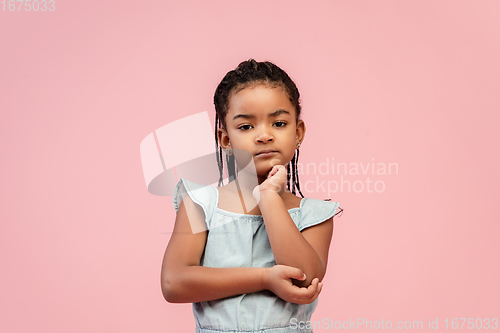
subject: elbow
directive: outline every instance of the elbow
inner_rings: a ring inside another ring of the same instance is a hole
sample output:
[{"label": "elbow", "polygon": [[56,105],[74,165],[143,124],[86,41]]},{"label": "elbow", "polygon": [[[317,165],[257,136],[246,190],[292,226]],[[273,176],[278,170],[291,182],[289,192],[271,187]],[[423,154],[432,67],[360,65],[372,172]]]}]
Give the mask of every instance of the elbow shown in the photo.
[{"label": "elbow", "polygon": [[302,281],[298,280],[294,280],[294,284],[300,287],[309,287],[311,284],[313,279],[318,278],[320,283],[322,281],[326,273],[326,268],[322,264],[321,267],[317,266],[304,269],[303,270],[306,275],[306,279]]},{"label": "elbow", "polygon": [[326,274],[327,266],[327,262],[324,262],[320,260],[317,264],[310,268],[313,272],[313,275],[311,280],[316,277],[320,280],[318,281],[321,282]]},{"label": "elbow", "polygon": [[185,267],[174,267],[162,269],[161,278],[161,288],[164,299],[170,303],[192,303],[195,298],[192,297],[195,295],[192,276],[189,272],[189,266]]},{"label": "elbow", "polygon": [[177,282],[176,283],[176,279],[171,276],[167,275],[166,276],[162,276],[161,281],[161,288],[163,296],[166,301],[170,303],[182,303],[182,300],[180,298],[179,292],[178,292],[180,289]]},{"label": "elbow", "polygon": [[161,287],[163,296],[166,301],[170,303],[177,303],[176,300],[175,294],[174,294],[172,289],[169,283],[168,282],[164,282],[162,281]]},{"label": "elbow", "polygon": [[318,273],[319,282],[321,282],[326,274],[326,267],[324,266],[322,266]]},{"label": "elbow", "polygon": [[318,273],[317,277],[319,278],[319,282],[322,282],[324,278],[324,277],[326,274],[326,265],[323,264],[319,269],[317,275]]}]

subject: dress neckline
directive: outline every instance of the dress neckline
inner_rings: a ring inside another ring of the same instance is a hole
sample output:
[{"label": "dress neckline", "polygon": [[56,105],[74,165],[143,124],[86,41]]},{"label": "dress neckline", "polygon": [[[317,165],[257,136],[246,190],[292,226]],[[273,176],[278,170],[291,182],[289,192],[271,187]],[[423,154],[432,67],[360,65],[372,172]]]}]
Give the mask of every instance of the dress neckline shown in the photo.
[{"label": "dress neckline", "polygon": [[[253,217],[262,219],[263,217],[262,215],[246,214],[242,213],[238,213],[229,211],[219,208],[219,188],[214,186],[213,186],[216,192],[216,201],[215,210],[222,213],[226,215],[229,215],[241,217],[243,216],[248,217]],[[299,207],[294,207],[287,210],[289,213],[300,210],[302,208],[306,198],[302,198],[300,202]]]}]

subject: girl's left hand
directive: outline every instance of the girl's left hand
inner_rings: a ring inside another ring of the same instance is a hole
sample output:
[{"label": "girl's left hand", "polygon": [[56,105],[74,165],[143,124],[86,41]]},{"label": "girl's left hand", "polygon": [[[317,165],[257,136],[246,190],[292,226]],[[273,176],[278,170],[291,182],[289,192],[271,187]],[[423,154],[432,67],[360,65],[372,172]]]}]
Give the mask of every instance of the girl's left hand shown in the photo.
[{"label": "girl's left hand", "polygon": [[268,174],[267,179],[262,183],[255,188],[253,192],[254,197],[258,200],[260,198],[260,194],[264,192],[269,191],[277,193],[281,196],[285,189],[287,178],[287,173],[286,168],[282,165],[275,165]]},{"label": "girl's left hand", "polygon": [[299,304],[310,304],[317,298],[322,289],[323,285],[318,278],[314,278],[308,287],[299,287],[292,282],[292,279],[303,281],[307,278],[301,269],[284,265],[276,265],[266,269],[266,273],[264,280],[264,288],[270,290],[279,297],[287,302]]}]

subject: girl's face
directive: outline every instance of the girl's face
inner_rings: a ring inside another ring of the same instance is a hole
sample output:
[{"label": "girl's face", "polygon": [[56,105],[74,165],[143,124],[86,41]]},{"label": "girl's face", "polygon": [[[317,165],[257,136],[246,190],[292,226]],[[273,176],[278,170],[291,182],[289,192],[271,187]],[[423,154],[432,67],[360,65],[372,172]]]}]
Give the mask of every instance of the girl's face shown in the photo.
[{"label": "girl's face", "polygon": [[[243,150],[250,153],[253,158],[258,176],[266,176],[274,165],[285,165],[290,162],[294,154],[297,143],[301,143],[305,133],[305,126],[302,120],[296,121],[296,112],[295,108],[282,88],[259,84],[245,88],[230,97],[228,112],[225,118],[226,130],[220,129],[218,133],[219,142],[224,149],[230,148],[236,151]],[[236,159],[239,155],[235,154]]]}]

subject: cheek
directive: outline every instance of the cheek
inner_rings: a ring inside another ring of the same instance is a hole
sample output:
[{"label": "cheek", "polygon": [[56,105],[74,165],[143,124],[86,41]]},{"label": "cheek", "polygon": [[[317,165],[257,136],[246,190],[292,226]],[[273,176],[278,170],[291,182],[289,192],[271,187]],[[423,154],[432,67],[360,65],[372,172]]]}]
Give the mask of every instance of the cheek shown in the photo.
[{"label": "cheek", "polygon": [[295,152],[295,143],[293,142],[294,143],[287,144],[287,148],[285,152],[284,150],[284,157],[288,160],[290,161],[293,157]]},{"label": "cheek", "polygon": [[290,136],[290,138],[287,143],[287,147],[291,150],[292,150],[292,151],[296,149],[296,142],[297,142],[296,138],[295,133],[294,134]]}]

